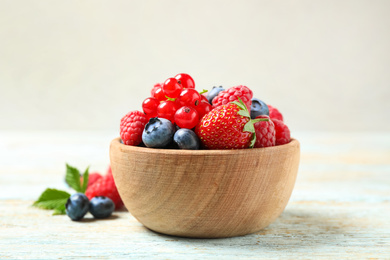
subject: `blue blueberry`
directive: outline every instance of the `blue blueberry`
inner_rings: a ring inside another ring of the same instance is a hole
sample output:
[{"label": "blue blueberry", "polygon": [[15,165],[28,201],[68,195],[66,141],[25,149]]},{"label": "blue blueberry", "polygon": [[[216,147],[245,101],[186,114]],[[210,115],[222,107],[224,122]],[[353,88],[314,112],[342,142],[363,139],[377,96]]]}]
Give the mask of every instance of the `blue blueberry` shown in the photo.
[{"label": "blue blueberry", "polygon": [[220,92],[224,90],[226,90],[221,86],[218,87],[214,86],[213,87],[208,93],[207,91],[207,98],[210,104],[212,104],[212,101],[219,93]]},{"label": "blue blueberry", "polygon": [[173,136],[174,143],[176,143],[179,148],[182,149],[198,150],[200,146],[200,141],[198,137],[195,133],[195,132],[189,129],[182,128],[175,132],[174,137]]},{"label": "blue blueberry", "polygon": [[175,128],[173,124],[168,120],[163,118],[159,118],[151,118],[145,127],[142,136],[142,140],[144,144],[148,147],[155,148],[163,148],[170,144],[172,140],[173,136],[175,132]]},{"label": "blue blueberry", "polygon": [[256,98],[253,98],[252,100],[251,111],[250,113],[251,119],[255,119],[256,117],[261,115],[265,115],[269,116],[269,109],[267,105],[262,101]]},{"label": "blue blueberry", "polygon": [[76,193],[71,196],[67,201],[65,206],[66,208],[66,213],[72,220],[76,221],[82,219],[88,211],[89,207],[89,200],[85,194],[81,193]]},{"label": "blue blueberry", "polygon": [[103,196],[98,196],[93,198],[92,198],[89,204],[89,210],[90,212],[95,218],[100,219],[106,218],[110,216],[113,212],[115,208],[115,204],[114,203],[110,198]]}]

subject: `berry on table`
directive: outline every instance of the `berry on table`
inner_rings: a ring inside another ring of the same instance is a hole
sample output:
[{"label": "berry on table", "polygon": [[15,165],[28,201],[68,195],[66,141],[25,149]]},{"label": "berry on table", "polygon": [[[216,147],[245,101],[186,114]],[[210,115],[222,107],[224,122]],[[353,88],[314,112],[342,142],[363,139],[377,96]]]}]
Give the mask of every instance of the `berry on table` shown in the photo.
[{"label": "berry on table", "polygon": [[183,89],[182,85],[179,84],[176,78],[168,78],[164,83],[162,88],[164,92],[165,96],[169,97],[170,98],[177,98],[180,94]]},{"label": "berry on table", "polygon": [[162,102],[158,105],[157,110],[157,116],[160,118],[164,118],[169,120],[172,122],[174,122],[174,116],[176,112],[180,107],[176,101],[168,100],[163,102]]},{"label": "berry on table", "polygon": [[82,219],[88,211],[89,207],[89,200],[85,194],[81,193],[76,193],[71,196],[67,201],[65,206],[66,208],[66,213],[72,220],[77,221]]},{"label": "berry on table", "polygon": [[129,145],[136,146],[140,144],[142,140],[142,132],[148,120],[145,114],[139,111],[131,111],[122,118],[120,124],[120,135],[122,140],[124,144]]},{"label": "berry on table", "polygon": [[197,111],[193,107],[183,106],[177,110],[174,116],[174,120],[177,125],[181,128],[185,128],[190,129],[194,128],[198,123],[199,121],[199,116]]},{"label": "berry on table", "polygon": [[123,203],[116,187],[114,179],[112,173],[109,172],[109,173],[98,180],[86,190],[85,194],[90,200],[95,197],[100,196],[104,196],[109,198],[114,202],[115,206],[116,209],[120,209],[123,205]]},{"label": "berry on table", "polygon": [[142,135],[142,140],[144,144],[148,147],[155,148],[163,148],[167,146],[172,140],[173,136],[175,132],[175,128],[173,124],[168,120],[164,118],[151,118],[149,122],[146,125]]},{"label": "berry on table", "polygon": [[283,121],[283,116],[278,109],[270,105],[267,105],[269,109],[269,115],[271,119],[277,119]]},{"label": "berry on table", "polygon": [[261,121],[254,124],[256,137],[254,148],[258,148],[265,147],[275,146],[275,139],[276,141],[275,134],[275,128],[274,123],[270,120],[268,116],[264,115],[263,115],[256,117],[259,118],[265,118],[269,120],[270,121]]},{"label": "berry on table", "polygon": [[251,113],[251,118],[253,119],[259,116],[264,115],[269,116],[269,111],[268,107],[264,102],[259,99],[255,98],[253,98],[252,101],[250,115]]},{"label": "berry on table", "polygon": [[157,108],[160,103],[160,101],[153,97],[148,97],[150,98],[145,99],[142,104],[142,108],[144,112],[150,120],[151,117],[156,117],[157,115]]},{"label": "berry on table", "polygon": [[210,104],[212,104],[212,100],[219,94],[219,92],[226,90],[221,86],[217,87],[218,86],[213,86],[213,88],[208,92],[207,93],[207,99]]},{"label": "berry on table", "polygon": [[191,89],[187,88],[182,91],[177,99],[178,104],[181,106],[191,106],[193,107],[198,106],[201,100],[201,95],[195,89]]},{"label": "berry on table", "polygon": [[93,198],[92,198],[89,203],[89,209],[90,213],[95,217],[93,218],[102,219],[106,218],[110,216],[112,216],[111,215],[115,209],[115,205],[113,201],[109,198],[104,196],[97,196]]},{"label": "berry on table", "polygon": [[285,125],[283,121],[276,119],[272,119],[272,122],[273,120],[275,126],[275,130],[276,134],[275,133],[276,141],[276,145],[281,145],[289,143],[291,139],[290,132],[289,128]]},{"label": "berry on table", "polygon": [[175,77],[180,85],[184,88],[191,88],[191,89],[195,88],[195,83],[193,79],[190,75],[183,73],[179,73],[181,74],[177,74]]},{"label": "berry on table", "polygon": [[200,147],[200,141],[197,135],[192,130],[184,128],[177,130],[175,134],[174,135],[173,139],[176,145],[181,149],[198,150]]},{"label": "berry on table", "polygon": [[213,108],[223,105],[225,105],[231,102],[236,101],[240,98],[248,109],[249,110],[251,106],[251,101],[253,96],[253,92],[248,87],[240,85],[241,86],[232,87],[226,90],[219,92],[218,94],[212,101]]},{"label": "berry on table", "polygon": [[251,147],[255,144],[256,138],[254,126],[253,124],[260,121],[266,121],[269,119],[259,119],[251,120],[249,112],[244,103],[239,99],[240,102],[234,101],[234,102],[219,106],[215,108],[203,117],[197,126],[195,131],[204,146],[210,149],[241,149]]},{"label": "berry on table", "polygon": [[[103,177],[102,176],[100,173],[96,172],[91,172],[93,173],[89,173],[88,182],[87,187],[91,186],[94,183],[99,179]],[[80,177],[80,183],[83,184],[83,177]]]}]

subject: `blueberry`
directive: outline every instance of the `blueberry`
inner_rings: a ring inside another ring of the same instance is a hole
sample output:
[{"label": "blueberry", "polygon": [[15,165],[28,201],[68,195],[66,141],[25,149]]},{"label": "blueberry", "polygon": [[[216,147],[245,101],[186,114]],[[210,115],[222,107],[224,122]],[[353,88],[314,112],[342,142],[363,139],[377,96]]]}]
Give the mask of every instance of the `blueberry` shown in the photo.
[{"label": "blueberry", "polygon": [[180,149],[198,150],[200,146],[200,141],[198,137],[195,133],[195,132],[189,129],[182,128],[177,131],[174,135],[173,139],[174,141]]},{"label": "blueberry", "polygon": [[214,86],[213,87],[208,93],[207,91],[207,98],[210,104],[212,104],[212,101],[219,93],[220,92],[224,90],[226,90],[221,86],[218,87]]},{"label": "blueberry", "polygon": [[255,119],[256,117],[261,115],[265,115],[269,116],[269,109],[267,105],[262,101],[256,98],[253,98],[252,100],[251,111],[250,113],[251,119]]},{"label": "blueberry", "polygon": [[89,200],[85,194],[81,193],[76,193],[71,196],[67,201],[65,206],[66,208],[66,213],[72,220],[76,221],[82,219],[88,211],[89,207]]},{"label": "blueberry", "polygon": [[93,198],[92,198],[89,204],[89,210],[90,212],[95,218],[100,219],[110,217],[115,208],[115,205],[111,199],[107,197],[103,196],[98,196]]},{"label": "blueberry", "polygon": [[159,118],[151,118],[145,127],[142,136],[142,140],[144,144],[148,147],[155,148],[163,148],[172,142],[172,138],[175,132],[175,128],[173,124],[168,120],[163,118]]}]

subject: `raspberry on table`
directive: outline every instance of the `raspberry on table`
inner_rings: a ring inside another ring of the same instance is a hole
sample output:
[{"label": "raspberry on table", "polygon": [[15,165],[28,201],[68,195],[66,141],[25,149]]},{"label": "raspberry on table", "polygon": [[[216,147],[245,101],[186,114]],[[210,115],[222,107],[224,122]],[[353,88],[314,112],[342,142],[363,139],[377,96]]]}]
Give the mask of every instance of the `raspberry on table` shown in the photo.
[{"label": "raspberry on table", "polygon": [[238,86],[229,88],[229,89],[222,91],[221,90],[218,94],[212,101],[213,108],[215,108],[219,106],[228,104],[229,103],[234,101],[238,101],[238,98],[240,98],[246,106],[248,110],[250,110],[252,101],[253,93],[248,87],[241,85]]},{"label": "raspberry on table", "polygon": [[274,124],[269,118],[269,117],[265,115],[262,115],[255,118],[268,118],[269,120],[270,121],[261,121],[254,124],[256,137],[254,148],[258,148],[265,147],[275,146],[276,137],[275,136],[275,128]]},{"label": "raspberry on table", "polygon": [[267,104],[269,111],[269,115],[271,119],[277,119],[283,121],[283,116],[278,109],[272,106]]},{"label": "raspberry on table", "polygon": [[139,145],[142,141],[142,133],[145,126],[148,121],[148,120],[145,114],[139,111],[132,111],[127,114],[121,119],[120,128],[120,135],[122,140],[124,144],[129,145],[135,146]]},{"label": "raspberry on table", "polygon": [[85,194],[90,200],[95,197],[100,196],[104,196],[109,198],[114,202],[116,210],[122,207],[123,203],[121,198],[119,194],[112,174],[108,173],[108,174],[104,176],[95,182],[94,184],[87,188]]},{"label": "raspberry on table", "polygon": [[287,126],[283,121],[276,119],[272,119],[273,123],[274,121],[276,136],[275,134],[276,140],[276,145],[281,145],[289,143],[291,139],[290,132],[289,128]]}]

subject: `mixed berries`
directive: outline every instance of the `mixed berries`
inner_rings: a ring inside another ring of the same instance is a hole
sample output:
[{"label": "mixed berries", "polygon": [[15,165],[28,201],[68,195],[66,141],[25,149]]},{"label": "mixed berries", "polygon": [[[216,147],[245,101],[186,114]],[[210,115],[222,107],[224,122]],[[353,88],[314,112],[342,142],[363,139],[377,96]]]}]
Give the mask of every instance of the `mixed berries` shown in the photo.
[{"label": "mixed berries", "polygon": [[259,148],[285,144],[291,141],[290,131],[283,121],[283,117],[279,110],[254,97],[251,89],[246,86],[240,85],[225,89],[221,86],[215,86],[208,92],[204,90],[199,93],[195,88],[195,82],[189,74],[181,73],[160,83],[155,84],[151,90],[151,96],[146,98],[142,104],[142,111],[131,111],[122,118],[120,126],[120,135],[123,143],[127,145],[142,146],[153,148],[169,148],[198,150],[199,149],[232,149]]}]

